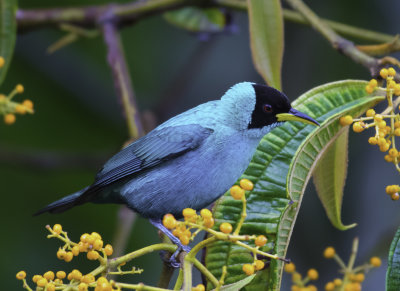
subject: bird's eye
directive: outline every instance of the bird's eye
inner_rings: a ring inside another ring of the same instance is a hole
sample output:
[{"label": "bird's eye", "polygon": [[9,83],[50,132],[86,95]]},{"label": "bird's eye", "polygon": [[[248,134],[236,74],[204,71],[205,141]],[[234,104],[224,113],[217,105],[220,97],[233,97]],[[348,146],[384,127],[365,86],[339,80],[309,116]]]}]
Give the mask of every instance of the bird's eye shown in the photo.
[{"label": "bird's eye", "polygon": [[264,104],[263,107],[263,111],[267,113],[271,113],[273,110],[272,111],[272,106],[268,104]]}]

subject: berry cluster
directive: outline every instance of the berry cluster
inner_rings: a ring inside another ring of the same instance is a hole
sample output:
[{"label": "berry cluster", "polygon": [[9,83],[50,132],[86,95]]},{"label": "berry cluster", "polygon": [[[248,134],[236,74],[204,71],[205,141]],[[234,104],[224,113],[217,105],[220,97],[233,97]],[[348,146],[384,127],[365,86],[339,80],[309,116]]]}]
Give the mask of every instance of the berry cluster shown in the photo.
[{"label": "berry cluster", "polygon": [[295,264],[291,262],[292,263],[285,264],[284,271],[288,273],[292,274],[292,282],[293,284],[291,288],[292,291],[317,291],[317,287],[315,285],[309,284],[308,285],[309,281],[317,280],[319,276],[318,271],[315,269],[309,269],[306,276],[302,279],[302,275],[298,272],[296,270]]},{"label": "berry cluster", "polygon": [[[343,279],[337,278],[325,284],[325,291],[337,291],[341,290],[352,291],[360,291],[362,287],[362,283],[365,279],[365,275],[371,268],[380,266],[381,262],[380,258],[376,257],[372,257],[369,263],[356,267],[352,265],[346,266],[343,261],[336,253],[335,249],[332,247],[327,247],[324,251],[323,256],[328,259],[334,259],[339,265],[343,269],[341,270],[344,275]],[[353,260],[348,260],[354,263],[355,256],[355,252],[359,243],[356,239],[353,244],[353,252],[354,256]]]},{"label": "berry cluster", "polygon": [[[93,232],[90,234],[86,233],[81,235],[79,243],[75,243],[69,240],[67,233],[62,230],[62,226],[59,224],[55,224],[51,229],[48,225],[47,227],[51,234],[47,237],[57,237],[62,239],[66,244],[57,251],[57,258],[64,261],[69,262],[73,259],[74,256],[77,256],[81,253],[87,253],[87,259],[91,260],[106,259],[107,257],[112,255],[113,251],[112,245],[108,244],[103,248],[103,241],[101,236],[97,232]],[[103,253],[103,257],[101,256],[99,252]]]},{"label": "berry cluster", "polygon": [[[180,240],[183,245],[188,245],[201,230],[209,231],[208,232],[213,235],[219,234],[211,229],[214,225],[214,219],[210,210],[206,209],[202,209],[199,216],[194,209],[187,208],[182,211],[184,219],[183,221],[179,221],[171,214],[166,214],[163,218],[163,224],[167,229],[172,230],[172,234],[180,239]],[[239,222],[233,234],[232,235],[233,227],[229,222],[222,222],[219,226],[220,234],[222,234],[234,236],[239,234],[240,228],[246,216],[245,212],[246,204],[246,191],[251,191],[254,187],[253,183],[247,179],[240,180],[239,185],[234,185],[230,190],[231,196],[236,200],[242,200],[243,204],[242,218]],[[243,264],[242,271],[248,275],[252,275],[256,271],[263,269],[266,264],[261,260],[257,259],[256,253],[259,249],[261,247],[265,246],[268,240],[263,234],[258,236],[247,236],[248,239],[254,240],[255,247],[251,249],[253,250],[254,260],[252,264]],[[196,230],[193,232],[190,230]]]},{"label": "berry cluster", "polygon": [[[377,145],[381,152],[385,152],[387,153],[384,157],[385,161],[394,164],[398,172],[400,173],[400,168],[399,164],[400,160],[400,154],[395,145],[395,137],[400,135],[400,114],[395,112],[400,102],[400,85],[394,81],[394,76],[396,75],[396,71],[392,68],[387,69],[385,68],[380,71],[380,75],[386,82],[386,87],[379,87],[377,79],[372,79],[365,88],[367,93],[370,94],[377,90],[385,92],[388,106],[382,113],[376,113],[374,109],[367,110],[365,117],[363,117],[356,119],[349,115],[344,116],[340,118],[340,125],[345,126],[353,124],[353,131],[359,133],[371,127],[375,128],[375,135],[370,137],[368,141],[370,145]],[[398,200],[400,196],[398,192],[387,191],[393,200]]]},{"label": "berry cluster", "polygon": [[20,84],[18,84],[11,93],[7,96],[0,94],[0,115],[3,115],[4,122],[9,125],[15,123],[16,119],[16,114],[23,115],[27,113],[33,114],[34,113],[32,100],[26,99],[22,103],[18,103],[12,100],[15,95],[24,93],[24,87]]},{"label": "berry cluster", "polygon": [[[59,271],[55,273],[53,271],[49,271],[41,275],[38,274],[33,276],[32,280],[36,285],[36,290],[44,290],[48,291],[61,290],[72,288],[73,290],[86,291],[90,287],[94,288],[95,291],[105,291],[120,290],[120,288],[116,286],[114,281],[108,281],[104,276],[100,276],[96,279],[97,274],[93,272],[83,275],[79,270],[75,269],[67,275],[65,271]],[[88,260],[99,260],[101,263],[106,261],[107,256],[111,256],[113,251],[112,246],[107,244],[104,248],[102,238],[98,233],[94,232],[90,234],[86,233],[80,236],[80,243],[75,243],[70,240],[60,224],[56,224],[51,228],[50,226],[46,226],[50,233],[47,238],[56,237],[66,244],[57,251],[57,257],[63,261],[70,262],[74,256],[78,256],[79,253],[86,252]],[[16,278],[24,281],[24,288],[28,290],[32,290],[26,282],[26,274],[24,270],[17,273]],[[66,278],[70,282],[64,282]],[[102,256],[98,253],[101,252]]]}]

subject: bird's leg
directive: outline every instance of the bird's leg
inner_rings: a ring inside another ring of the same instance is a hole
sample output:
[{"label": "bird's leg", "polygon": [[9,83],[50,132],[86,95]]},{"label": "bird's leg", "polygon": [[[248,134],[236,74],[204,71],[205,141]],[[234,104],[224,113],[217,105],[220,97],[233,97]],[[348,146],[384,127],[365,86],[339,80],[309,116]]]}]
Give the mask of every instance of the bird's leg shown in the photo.
[{"label": "bird's leg", "polygon": [[173,235],[171,231],[166,228],[162,223],[161,219],[149,219],[151,224],[152,224],[156,227],[169,238],[172,242],[178,246],[177,250],[172,254],[170,259],[169,262],[173,268],[179,268],[180,266],[179,262],[177,262],[176,257],[182,250],[188,253],[190,252],[191,248],[188,246],[183,245],[179,239]]}]

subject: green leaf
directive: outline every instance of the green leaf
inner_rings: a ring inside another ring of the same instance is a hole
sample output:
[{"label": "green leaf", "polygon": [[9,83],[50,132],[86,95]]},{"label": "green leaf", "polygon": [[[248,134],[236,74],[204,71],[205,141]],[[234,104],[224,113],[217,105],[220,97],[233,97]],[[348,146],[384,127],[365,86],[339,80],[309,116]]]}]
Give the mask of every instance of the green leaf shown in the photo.
[{"label": "green leaf", "polygon": [[193,7],[189,6],[181,9],[170,11],[164,13],[164,18],[170,23],[180,28],[193,32],[218,32],[223,30],[225,26],[226,22],[225,16],[220,9],[216,8],[205,8]]},{"label": "green leaf", "polygon": [[283,17],[281,5],[279,0],[270,0],[266,1],[254,0],[248,0],[249,27],[250,31],[250,44],[254,66],[259,73],[269,85],[280,90],[281,88],[281,71],[283,54],[284,42]]},{"label": "green leaf", "polygon": [[[347,128],[340,127],[338,120],[343,114],[357,115],[385,98],[365,96],[365,88],[366,82],[349,80],[332,83],[315,88],[304,94],[292,103],[293,107],[311,116],[321,123],[321,128],[297,122],[287,122],[281,126],[274,129],[262,139],[248,168],[241,178],[250,179],[254,184],[254,189],[247,194],[247,217],[241,230],[241,234],[262,234],[268,236],[268,243],[262,250],[284,257],[285,255],[306,184],[318,159],[336,137]],[[243,263],[252,263],[253,257],[249,252],[238,246],[223,242],[217,242],[208,248],[205,261],[208,269],[218,278],[221,274],[222,266],[226,265],[228,273],[225,282],[229,284],[241,280],[246,276],[242,270]],[[272,260],[269,266],[263,270],[258,272],[255,278],[242,290],[279,290],[281,281],[282,261]],[[240,219],[242,206],[241,202],[233,199],[227,192],[215,205],[214,212],[217,228],[223,220],[236,225]]]},{"label": "green leaf", "polygon": [[[239,290],[248,284],[254,279],[255,275],[255,274],[252,275],[247,277],[239,281],[232,284],[222,286],[219,290],[222,291],[235,291]],[[215,290],[214,288],[213,291]]]},{"label": "green leaf", "polygon": [[347,174],[348,146],[348,141],[349,127],[346,127],[338,137],[336,140],[331,140],[331,143],[318,161],[313,173],[313,180],[317,190],[318,195],[325,209],[327,216],[333,225],[340,230],[345,230],[357,226],[354,224],[344,226],[341,220],[341,210],[344,186]]},{"label": "green leaf", "polygon": [[0,70],[0,86],[2,83],[6,75],[8,68],[10,64],[14,49],[16,37],[16,20],[15,16],[17,7],[17,0],[0,0],[0,56],[4,58],[5,62],[4,66]]},{"label": "green leaf", "polygon": [[386,291],[396,291],[400,290],[400,228],[399,228],[396,233],[391,245],[389,252],[388,263],[388,267],[386,275]]}]

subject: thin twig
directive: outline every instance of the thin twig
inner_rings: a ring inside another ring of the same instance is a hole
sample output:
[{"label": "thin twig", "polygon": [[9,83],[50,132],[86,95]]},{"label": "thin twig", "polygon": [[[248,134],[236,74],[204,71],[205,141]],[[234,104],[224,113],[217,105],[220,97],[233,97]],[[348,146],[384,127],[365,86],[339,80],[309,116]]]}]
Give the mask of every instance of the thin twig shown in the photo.
[{"label": "thin twig", "polygon": [[333,48],[337,50],[357,63],[360,64],[369,69],[370,73],[374,77],[378,75],[379,71],[383,64],[381,60],[376,59],[361,51],[351,42],[344,38],[340,36],[330,27],[319,18],[302,0],[286,0],[287,3],[292,6],[292,8],[301,13],[304,18],[307,19],[313,28],[319,32],[323,37],[329,41]]}]

